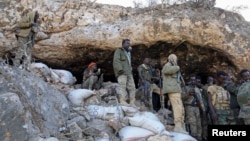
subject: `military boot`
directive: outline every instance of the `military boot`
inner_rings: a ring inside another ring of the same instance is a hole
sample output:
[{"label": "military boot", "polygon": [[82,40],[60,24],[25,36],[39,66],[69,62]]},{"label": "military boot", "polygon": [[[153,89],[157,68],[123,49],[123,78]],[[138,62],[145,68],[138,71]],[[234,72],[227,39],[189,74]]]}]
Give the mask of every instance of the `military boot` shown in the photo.
[{"label": "military boot", "polygon": [[130,105],[135,108],[140,109],[140,107],[137,107],[135,104],[135,98],[131,98],[133,99],[130,99]]},{"label": "military boot", "polygon": [[119,97],[120,105],[125,106],[132,106],[130,105],[126,102],[126,101],[124,96],[120,95]]},{"label": "military boot", "polygon": [[185,127],[184,129],[181,123],[175,123],[174,132],[184,133],[185,134],[189,134],[185,129]]}]

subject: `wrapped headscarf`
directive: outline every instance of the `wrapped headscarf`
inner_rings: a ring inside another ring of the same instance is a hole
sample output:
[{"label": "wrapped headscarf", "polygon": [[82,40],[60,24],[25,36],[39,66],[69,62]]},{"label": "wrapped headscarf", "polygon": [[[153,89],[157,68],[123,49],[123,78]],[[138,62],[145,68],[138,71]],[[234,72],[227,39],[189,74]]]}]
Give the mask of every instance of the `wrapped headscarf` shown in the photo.
[{"label": "wrapped headscarf", "polygon": [[88,66],[88,69],[90,69],[95,65],[97,64],[95,62],[91,62]]},{"label": "wrapped headscarf", "polygon": [[168,57],[168,62],[172,63],[173,65],[177,65],[177,56],[174,54],[170,54]]}]

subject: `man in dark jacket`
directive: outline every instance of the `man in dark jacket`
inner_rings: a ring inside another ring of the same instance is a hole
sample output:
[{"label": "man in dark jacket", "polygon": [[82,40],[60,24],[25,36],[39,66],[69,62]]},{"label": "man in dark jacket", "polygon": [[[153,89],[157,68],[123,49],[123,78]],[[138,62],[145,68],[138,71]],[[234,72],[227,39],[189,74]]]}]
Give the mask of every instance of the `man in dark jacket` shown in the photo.
[{"label": "man in dark jacket", "polygon": [[[122,47],[115,50],[115,52],[113,58],[113,67],[115,75],[119,84],[121,88],[121,92],[119,94],[119,100],[121,105],[137,107],[136,106],[134,103],[135,101],[135,94],[136,90],[132,72],[131,59],[131,53],[130,40],[128,39],[124,39],[122,42]],[[129,96],[130,105],[126,102],[126,97]]]}]

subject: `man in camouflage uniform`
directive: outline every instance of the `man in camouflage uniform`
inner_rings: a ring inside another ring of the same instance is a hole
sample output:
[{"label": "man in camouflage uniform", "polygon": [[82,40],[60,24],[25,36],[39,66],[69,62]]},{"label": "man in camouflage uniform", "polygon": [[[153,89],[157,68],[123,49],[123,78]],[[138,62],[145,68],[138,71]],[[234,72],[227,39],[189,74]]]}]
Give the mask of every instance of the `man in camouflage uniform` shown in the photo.
[{"label": "man in camouflage uniform", "polygon": [[15,53],[15,57],[13,61],[14,66],[19,67],[22,62],[23,66],[23,67],[29,69],[29,66],[31,62],[31,56],[32,48],[34,44],[34,41],[35,35],[38,31],[38,21],[39,15],[37,11],[33,12],[33,11],[24,15],[22,19],[17,23],[16,35],[18,43],[18,47],[16,52]]},{"label": "man in camouflage uniform", "polygon": [[[135,94],[136,90],[132,72],[131,59],[130,39],[124,39],[122,42],[122,47],[115,50],[115,52],[113,58],[113,67],[115,75],[120,86],[122,90],[121,91],[119,94],[119,100],[121,105],[127,106],[131,106],[136,107],[135,103]],[[126,101],[126,97],[129,96],[129,99],[130,103],[129,105]]]},{"label": "man in camouflage uniform", "polygon": [[202,126],[202,136],[204,140],[206,140],[208,135],[207,133],[208,133],[207,129],[207,125],[211,125],[212,123],[211,118],[209,114],[208,100],[207,88],[212,85],[214,84],[214,80],[212,76],[208,76],[207,79],[206,83],[203,87],[202,85],[202,97],[204,105],[205,111],[205,112],[202,116],[201,120]]},{"label": "man in camouflage uniform", "polygon": [[160,89],[152,80],[152,74],[150,69],[151,62],[150,58],[147,58],[147,56],[144,60],[143,64],[142,64],[137,68],[139,76],[139,86],[143,89],[144,93],[144,101],[151,111],[155,110],[153,108],[153,106],[152,96],[153,92],[160,94]]},{"label": "man in camouflage uniform", "polygon": [[185,128],[184,117],[185,113],[183,103],[181,97],[182,89],[180,84],[181,84],[180,80],[178,78],[179,75],[177,74],[180,72],[180,68],[177,63],[177,56],[174,54],[170,54],[168,57],[168,61],[163,67],[161,71],[162,72],[163,82],[163,94],[168,94],[169,99],[172,106],[173,113],[174,119],[174,125],[175,123],[174,131],[183,133],[188,134],[188,133]]},{"label": "man in camouflage uniform", "polygon": [[186,115],[185,113],[185,115],[186,121],[184,122],[188,125],[187,127],[190,134],[191,135],[196,138],[196,139],[201,141],[202,139],[202,131],[200,109],[201,107],[201,110],[205,108],[202,105],[201,91],[200,90],[196,85],[197,81],[196,80],[196,76],[195,74],[191,74],[189,78],[189,84],[190,85],[186,86],[186,93],[183,94],[183,101]]},{"label": "man in camouflage uniform", "polygon": [[212,119],[213,124],[216,125],[227,125],[231,122],[229,122],[229,117],[231,117],[230,102],[230,94],[222,87],[218,85],[221,85],[227,77],[227,74],[223,71],[218,71],[216,75],[217,77],[217,84],[215,85],[209,86],[207,90],[208,96],[208,103],[210,112]]},{"label": "man in camouflage uniform", "polygon": [[242,118],[244,122],[244,125],[250,125],[250,71],[246,69],[242,69],[244,70],[241,70],[239,74],[240,74],[240,79],[241,77],[242,82],[241,86],[238,88],[237,99],[238,102],[240,106],[239,118]]},{"label": "man in camouflage uniform", "polygon": [[230,94],[230,106],[231,112],[233,116],[232,115],[232,119],[228,120],[231,122],[228,124],[233,125],[237,125],[235,124],[239,125],[243,123],[242,122],[238,117],[240,109],[240,107],[237,101],[237,97],[238,87],[232,80],[229,75],[228,75],[226,80],[224,81],[223,85],[222,85],[224,89],[228,91]]}]

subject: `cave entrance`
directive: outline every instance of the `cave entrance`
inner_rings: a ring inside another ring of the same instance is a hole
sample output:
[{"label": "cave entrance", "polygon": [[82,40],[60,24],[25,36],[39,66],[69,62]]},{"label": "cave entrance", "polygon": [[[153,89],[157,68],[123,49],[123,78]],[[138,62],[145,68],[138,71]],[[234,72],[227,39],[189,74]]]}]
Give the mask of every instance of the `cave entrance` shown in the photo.
[{"label": "cave entrance", "polygon": [[[137,87],[138,77],[137,67],[143,62],[144,57],[149,57],[157,60],[158,63],[156,67],[161,70],[163,66],[167,61],[168,55],[172,53],[176,54],[178,58],[178,63],[181,68],[181,71],[185,80],[187,81],[189,75],[193,73],[201,77],[201,82],[205,85],[207,76],[215,76],[216,71],[223,70],[227,72],[233,76],[235,76],[237,69],[236,65],[233,63],[232,58],[227,52],[224,52],[216,48],[210,47],[204,47],[188,44],[190,43],[184,42],[173,46],[172,44],[160,41],[156,42],[156,43],[149,47],[143,44],[137,45],[132,46],[133,50],[132,51],[132,63],[134,79]],[[104,73],[104,81],[116,82],[113,72],[112,63],[113,56],[113,52],[108,58],[108,64],[100,64],[100,66],[107,70],[105,75]]]}]

